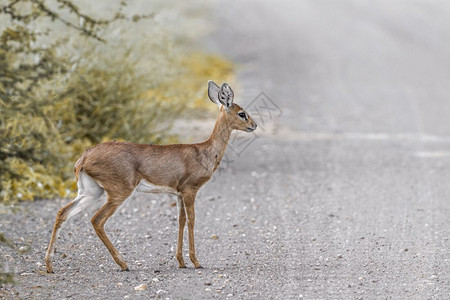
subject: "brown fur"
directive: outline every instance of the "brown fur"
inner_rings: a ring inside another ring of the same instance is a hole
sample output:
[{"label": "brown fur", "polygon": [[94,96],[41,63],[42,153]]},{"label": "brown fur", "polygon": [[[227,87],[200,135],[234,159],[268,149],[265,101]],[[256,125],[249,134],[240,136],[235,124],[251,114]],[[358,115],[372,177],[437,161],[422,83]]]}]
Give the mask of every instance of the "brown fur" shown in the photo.
[{"label": "brown fur", "polygon": [[[106,142],[93,147],[85,151],[75,165],[74,170],[78,181],[82,171],[93,178],[105,191],[107,195],[107,201],[97,212],[91,220],[96,232],[122,270],[128,270],[127,264],[109,240],[104,231],[104,225],[109,217],[113,215],[116,210],[133,192],[143,179],[157,186],[169,187],[177,192],[179,200],[179,225],[178,244],[176,256],[180,267],[185,267],[182,252],[183,231],[187,216],[189,240],[189,256],[196,269],[201,267],[196,258],[194,244],[194,233],[195,211],[194,207],[195,197],[199,188],[209,180],[218,167],[223,156],[232,130],[239,130],[250,131],[256,129],[256,123],[249,117],[245,120],[237,116],[240,112],[244,112],[240,106],[233,104],[227,109],[221,107],[214,129],[209,139],[203,142],[194,144],[154,145],[139,144],[120,142]],[[71,209],[75,206],[73,202],[60,209],[54,226],[51,240],[46,255],[46,266],[48,272],[53,272],[51,260],[58,231]]]}]

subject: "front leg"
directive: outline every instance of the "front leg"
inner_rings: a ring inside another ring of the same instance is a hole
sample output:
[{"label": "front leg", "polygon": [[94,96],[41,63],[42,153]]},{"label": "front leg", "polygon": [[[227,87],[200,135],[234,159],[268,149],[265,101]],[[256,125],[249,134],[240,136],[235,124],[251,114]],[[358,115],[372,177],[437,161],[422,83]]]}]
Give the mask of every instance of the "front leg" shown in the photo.
[{"label": "front leg", "polygon": [[194,240],[194,235],[195,213],[195,209],[194,204],[195,200],[196,192],[191,192],[183,195],[184,202],[187,215],[188,226],[189,244],[189,255],[190,259],[194,265],[195,268],[202,268],[202,267],[199,263],[196,257],[195,245]]},{"label": "front leg", "polygon": [[183,238],[184,228],[186,221],[186,215],[184,202],[182,196],[178,196],[178,205],[179,211],[178,220],[179,224],[178,239],[176,255],[177,260],[180,268],[186,268],[185,262],[184,262],[182,249],[183,247]]}]

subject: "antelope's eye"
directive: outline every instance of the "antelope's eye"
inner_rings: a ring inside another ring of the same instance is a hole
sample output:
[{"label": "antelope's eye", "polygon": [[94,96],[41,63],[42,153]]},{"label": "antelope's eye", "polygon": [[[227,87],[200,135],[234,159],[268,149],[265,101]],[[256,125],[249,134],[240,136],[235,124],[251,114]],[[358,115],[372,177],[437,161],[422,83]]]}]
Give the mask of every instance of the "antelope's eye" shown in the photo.
[{"label": "antelope's eye", "polygon": [[241,117],[243,119],[247,119],[246,116],[245,112],[242,112],[238,113],[239,117]]}]

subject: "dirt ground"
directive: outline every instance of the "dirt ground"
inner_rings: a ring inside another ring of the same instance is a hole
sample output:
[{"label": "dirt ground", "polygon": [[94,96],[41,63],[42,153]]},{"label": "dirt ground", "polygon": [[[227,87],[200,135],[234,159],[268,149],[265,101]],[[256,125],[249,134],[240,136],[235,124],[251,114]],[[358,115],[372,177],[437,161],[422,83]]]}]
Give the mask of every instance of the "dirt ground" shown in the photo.
[{"label": "dirt ground", "polygon": [[[0,257],[5,268],[16,273],[17,285],[1,287],[0,296],[7,299],[142,299],[153,298],[186,299],[406,299],[450,299],[450,223],[450,128],[447,123],[450,112],[449,90],[450,6],[444,1],[350,1],[219,1],[213,19],[218,27],[204,43],[209,49],[220,52],[240,65],[235,92],[237,103],[247,106],[259,126],[254,135],[242,136],[232,141],[220,171],[201,193],[196,202],[196,236],[197,256],[204,269],[196,270],[188,263],[188,269],[178,269],[174,256],[177,236],[177,210],[169,196],[135,195],[107,224],[107,233],[129,264],[130,272],[121,272],[90,226],[90,213],[70,221],[61,232],[54,261],[55,274],[46,274],[43,261],[56,211],[68,200],[21,203],[19,213],[1,215],[0,230],[24,247],[22,255],[0,246]],[[134,290],[140,284],[148,285],[144,291]]]}]

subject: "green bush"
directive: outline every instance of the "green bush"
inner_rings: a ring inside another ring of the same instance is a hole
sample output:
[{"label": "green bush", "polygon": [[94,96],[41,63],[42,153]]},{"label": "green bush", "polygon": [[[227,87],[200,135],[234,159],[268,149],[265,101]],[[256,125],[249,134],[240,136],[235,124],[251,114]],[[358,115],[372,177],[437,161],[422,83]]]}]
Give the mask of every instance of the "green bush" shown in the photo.
[{"label": "green bush", "polygon": [[[83,15],[70,1],[60,0],[71,14],[89,21],[79,28],[74,22],[68,26],[88,37],[69,35],[53,41],[46,34],[46,30],[38,30],[40,24],[53,24],[55,20],[66,20],[48,7],[41,7],[42,1],[23,1],[31,6],[34,16],[20,19],[3,30],[0,40],[0,202],[9,203],[18,200],[31,200],[39,198],[72,197],[75,189],[73,166],[77,158],[86,148],[101,142],[114,139],[145,143],[161,143],[176,142],[176,137],[169,134],[169,130],[174,120],[182,111],[201,108],[210,106],[205,95],[206,82],[210,79],[229,80],[232,74],[231,64],[217,56],[197,52],[193,53],[170,37],[168,33],[150,19],[150,30],[138,38],[116,33],[131,22],[123,21],[120,13],[110,20],[118,20],[100,35],[96,27],[111,23]],[[12,11],[15,16],[23,11],[12,5],[16,1],[11,1],[7,9],[0,10],[0,15]],[[106,40],[106,44],[97,41]]]}]

